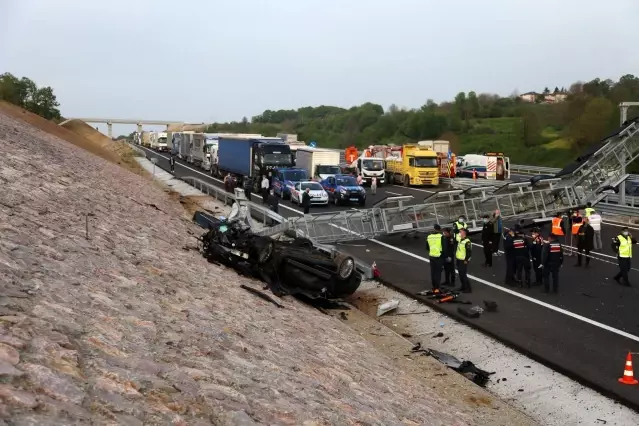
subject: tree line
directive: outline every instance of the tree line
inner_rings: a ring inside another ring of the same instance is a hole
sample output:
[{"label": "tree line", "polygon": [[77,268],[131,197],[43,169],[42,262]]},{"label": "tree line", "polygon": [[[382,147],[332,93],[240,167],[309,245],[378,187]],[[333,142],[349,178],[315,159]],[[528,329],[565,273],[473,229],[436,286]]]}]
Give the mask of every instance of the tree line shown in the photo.
[{"label": "tree line", "polygon": [[616,81],[597,78],[587,82],[576,82],[567,89],[556,87],[552,92],[547,86],[539,94],[566,94],[563,101],[552,103],[544,102],[542,97],[528,103],[515,92],[507,96],[472,91],[459,93],[450,101],[437,103],[429,99],[421,107],[409,109],[391,105],[386,111],[381,105],[370,102],[349,108],[332,106],[306,107],[297,109],[267,110],[249,120],[246,116],[239,122],[217,123],[209,126],[209,131],[232,131],[260,133],[271,136],[278,132],[297,133],[300,140],[316,141],[319,146],[344,148],[351,145],[362,147],[372,144],[403,143],[439,138],[450,140],[455,151],[461,154],[490,146],[492,140],[498,145],[518,149],[522,156],[532,148],[538,147],[558,139],[562,139],[562,148],[573,153],[579,152],[586,146],[601,139],[619,124],[619,102],[639,100],[639,78],[629,74]]},{"label": "tree line", "polygon": [[50,120],[60,120],[61,116],[58,108],[59,104],[52,88],[48,86],[44,87],[38,87],[35,82],[26,77],[19,78],[10,73],[0,74],[0,100],[6,101]]}]

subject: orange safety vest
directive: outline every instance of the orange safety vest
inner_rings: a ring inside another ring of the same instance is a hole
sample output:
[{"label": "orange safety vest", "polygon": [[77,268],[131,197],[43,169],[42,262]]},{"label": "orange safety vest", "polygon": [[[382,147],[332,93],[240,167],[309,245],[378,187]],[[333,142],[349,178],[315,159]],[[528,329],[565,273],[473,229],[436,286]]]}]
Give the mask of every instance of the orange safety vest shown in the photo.
[{"label": "orange safety vest", "polygon": [[562,219],[556,217],[552,219],[552,228],[551,233],[554,235],[563,236],[564,234],[561,224],[562,224]]},{"label": "orange safety vest", "polygon": [[[579,231],[579,229],[583,223],[583,218],[582,221],[575,223],[573,222],[572,224],[571,231],[573,235],[577,235]],[[580,218],[580,216],[574,216],[573,219],[576,218]]]},{"label": "orange safety vest", "polygon": [[474,180],[478,179],[477,178],[477,173],[475,169],[473,169],[473,175],[472,175]]}]

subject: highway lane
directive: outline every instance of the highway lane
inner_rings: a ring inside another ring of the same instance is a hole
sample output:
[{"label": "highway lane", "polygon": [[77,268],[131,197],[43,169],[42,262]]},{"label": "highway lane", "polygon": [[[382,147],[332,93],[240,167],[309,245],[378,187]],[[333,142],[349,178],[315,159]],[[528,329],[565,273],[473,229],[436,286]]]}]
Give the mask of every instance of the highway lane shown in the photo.
[{"label": "highway lane", "polygon": [[[610,239],[619,232],[620,228],[605,224],[602,233],[604,248],[593,255],[590,269],[573,267],[576,257],[567,257],[560,274],[561,286],[559,295],[547,295],[538,287],[523,289],[503,286],[505,261],[503,256],[493,258],[493,268],[482,268],[483,256],[478,236],[473,237],[475,253],[469,269],[474,292],[464,298],[480,305],[486,300],[495,300],[500,306],[498,314],[485,313],[477,320],[461,319],[546,364],[622,400],[633,407],[639,407],[639,394],[617,383],[616,379],[622,371],[623,357],[626,351],[639,348],[639,321],[634,313],[639,301],[639,292],[636,287],[627,288],[619,285],[610,278],[616,273],[616,261],[609,248]],[[359,240],[342,244],[343,249],[368,263],[376,262],[388,283],[410,294],[430,287],[429,270],[423,236],[404,238],[400,236],[388,236],[371,241]],[[388,195],[427,195],[428,189],[385,186],[378,188],[378,194],[368,206]],[[189,165],[178,162],[176,176],[195,176],[219,185],[221,181],[211,177]],[[300,208],[287,201],[280,204],[280,213],[287,217],[301,216]],[[312,212],[337,211],[355,207],[339,207],[331,205],[325,207],[313,207]],[[158,166],[168,169],[168,161],[164,155],[148,153],[158,158]],[[440,305],[449,314],[455,317],[458,305]],[[638,274],[633,270],[630,278],[639,285]]]}]

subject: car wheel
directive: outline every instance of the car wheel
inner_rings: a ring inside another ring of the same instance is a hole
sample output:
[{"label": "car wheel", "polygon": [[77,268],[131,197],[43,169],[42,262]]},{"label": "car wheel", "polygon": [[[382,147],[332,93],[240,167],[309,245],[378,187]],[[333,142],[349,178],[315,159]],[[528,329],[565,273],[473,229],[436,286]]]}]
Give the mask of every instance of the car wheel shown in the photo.
[{"label": "car wheel", "polygon": [[353,257],[343,254],[339,254],[335,257],[334,262],[337,267],[337,271],[338,275],[341,280],[347,280],[352,276],[355,271],[356,266]]}]

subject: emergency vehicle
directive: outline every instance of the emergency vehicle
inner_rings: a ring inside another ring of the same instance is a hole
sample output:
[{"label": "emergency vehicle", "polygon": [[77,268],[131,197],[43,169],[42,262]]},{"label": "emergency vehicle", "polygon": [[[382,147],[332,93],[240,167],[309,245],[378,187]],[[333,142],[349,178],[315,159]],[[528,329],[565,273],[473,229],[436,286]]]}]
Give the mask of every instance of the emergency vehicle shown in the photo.
[{"label": "emergency vehicle", "polygon": [[467,154],[457,159],[457,176],[470,177],[466,175],[473,174],[473,169],[476,173],[478,178],[484,178],[490,180],[506,180],[510,179],[509,157],[505,157],[503,153],[487,152],[482,155],[472,154]]}]

